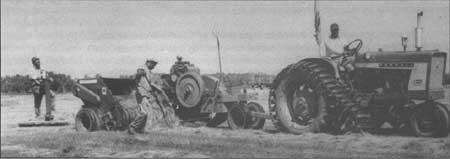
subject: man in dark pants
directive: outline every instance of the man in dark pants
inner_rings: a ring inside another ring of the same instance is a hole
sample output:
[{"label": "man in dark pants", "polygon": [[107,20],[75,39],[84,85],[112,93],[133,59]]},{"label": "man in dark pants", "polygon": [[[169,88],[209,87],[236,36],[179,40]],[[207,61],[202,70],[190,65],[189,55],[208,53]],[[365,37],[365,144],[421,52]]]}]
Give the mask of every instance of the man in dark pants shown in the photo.
[{"label": "man in dark pants", "polygon": [[151,129],[161,127],[172,127],[177,124],[178,120],[175,116],[173,108],[171,106],[164,103],[165,98],[161,96],[161,90],[155,86],[152,82],[155,82],[156,78],[152,71],[157,63],[154,59],[150,59],[146,61],[146,67],[137,69],[136,80],[137,83],[136,96],[139,108],[139,112],[137,117],[135,119],[129,126],[128,133],[131,134],[140,133],[144,131],[144,129]]},{"label": "man in dark pants", "polygon": [[34,67],[34,69],[31,76],[32,84],[32,89],[34,97],[34,101],[35,113],[37,119],[40,115],[40,107],[42,99],[45,94],[46,100],[46,111],[45,120],[48,121],[53,120],[52,110],[53,112],[54,110],[54,100],[55,94],[50,88],[50,83],[53,79],[48,77],[48,76],[47,72],[43,69],[41,67],[39,58],[35,57],[32,58],[32,63]]}]

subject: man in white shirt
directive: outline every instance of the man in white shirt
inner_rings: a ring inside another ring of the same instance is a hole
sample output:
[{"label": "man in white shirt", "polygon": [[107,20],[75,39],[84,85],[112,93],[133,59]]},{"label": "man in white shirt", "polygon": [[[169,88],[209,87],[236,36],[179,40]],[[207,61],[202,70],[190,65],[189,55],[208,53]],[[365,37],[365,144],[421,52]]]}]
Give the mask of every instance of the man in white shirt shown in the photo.
[{"label": "man in white shirt", "polygon": [[50,83],[53,79],[49,78],[47,72],[43,69],[41,67],[39,58],[35,57],[32,58],[32,63],[34,67],[33,71],[31,73],[32,89],[34,97],[34,102],[35,112],[36,118],[40,116],[40,108],[42,99],[45,94],[46,100],[46,111],[45,120],[48,121],[53,120],[53,117],[52,112],[54,109],[54,100],[55,94],[50,88]]},{"label": "man in white shirt", "polygon": [[348,41],[344,38],[339,35],[339,27],[337,23],[334,23],[330,25],[330,34],[328,37],[324,38],[322,37],[320,29],[318,29],[317,28],[315,38],[316,36],[316,41],[319,46],[319,52],[321,56],[335,57],[343,54],[344,52],[344,48],[348,43]]},{"label": "man in white shirt", "polygon": [[[339,27],[337,23],[334,23],[330,25],[330,35],[326,38],[323,40],[320,34],[320,29],[318,35],[317,37],[316,35],[316,40],[319,46],[321,56],[333,57],[337,57],[342,55],[346,52],[345,48],[348,44],[349,42],[344,38],[339,35]],[[353,61],[353,57],[348,57],[344,59],[343,57],[338,57],[340,58],[336,58],[332,61],[335,61],[336,65],[337,66],[335,71],[338,78],[338,74],[339,70],[347,69],[349,70],[353,70],[354,68],[351,63]]]},{"label": "man in white shirt", "polygon": [[348,41],[344,38],[339,36],[339,28],[338,24],[334,23],[330,25],[330,33],[331,33],[329,37],[325,39],[325,48],[326,56],[332,57],[342,55],[344,52],[344,48],[348,43]]}]

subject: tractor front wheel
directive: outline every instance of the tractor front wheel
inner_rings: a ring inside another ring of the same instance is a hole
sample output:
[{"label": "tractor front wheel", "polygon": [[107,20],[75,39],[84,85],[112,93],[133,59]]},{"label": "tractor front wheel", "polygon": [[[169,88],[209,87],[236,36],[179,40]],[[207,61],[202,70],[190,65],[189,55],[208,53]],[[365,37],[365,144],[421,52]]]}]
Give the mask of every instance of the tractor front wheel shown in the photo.
[{"label": "tractor front wheel", "polygon": [[431,102],[423,105],[415,109],[410,119],[410,123],[412,130],[416,136],[423,137],[442,137],[448,135],[450,130],[450,124],[449,113],[446,109],[444,105],[435,102]]}]

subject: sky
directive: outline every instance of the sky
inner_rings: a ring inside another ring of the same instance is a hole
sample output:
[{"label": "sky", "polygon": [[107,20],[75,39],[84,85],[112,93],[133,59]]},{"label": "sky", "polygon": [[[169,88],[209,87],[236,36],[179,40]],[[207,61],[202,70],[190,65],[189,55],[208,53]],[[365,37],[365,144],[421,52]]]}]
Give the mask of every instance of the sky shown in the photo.
[{"label": "sky", "polygon": [[[115,77],[133,74],[149,57],[160,61],[154,72],[168,73],[177,56],[182,56],[200,68],[203,73],[214,73],[219,71],[216,42],[212,32],[219,34],[221,45],[223,72],[230,73],[261,72],[275,74],[288,65],[304,58],[318,56],[317,47],[314,41],[314,24],[313,1],[172,1],[106,1],[36,0],[1,0],[1,76],[29,73],[32,68],[31,57],[36,56],[40,57],[42,66],[48,70],[71,75],[77,78],[86,75],[100,74],[107,77]],[[333,21],[340,25],[341,35],[349,40],[359,38],[365,41],[361,52],[376,51],[379,47],[386,51],[401,50],[400,36],[408,36],[408,49],[414,49],[414,30],[417,12],[424,11],[423,21],[424,35],[423,43],[424,49],[437,49],[449,52],[449,22],[449,0],[438,1],[319,1],[323,32],[328,34],[329,26]]]}]

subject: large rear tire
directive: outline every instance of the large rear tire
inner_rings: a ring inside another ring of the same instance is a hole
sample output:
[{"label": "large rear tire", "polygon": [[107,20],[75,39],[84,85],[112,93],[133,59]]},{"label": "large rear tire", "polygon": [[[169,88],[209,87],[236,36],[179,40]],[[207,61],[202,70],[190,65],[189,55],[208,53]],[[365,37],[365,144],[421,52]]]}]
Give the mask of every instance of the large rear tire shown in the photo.
[{"label": "large rear tire", "polygon": [[443,137],[448,135],[450,131],[450,124],[449,113],[446,109],[444,105],[435,102],[431,102],[423,105],[415,109],[415,110],[411,116],[410,120],[410,124],[413,131],[416,136],[421,137]]},{"label": "large rear tire", "polygon": [[181,120],[186,121],[194,121],[198,120],[203,121],[207,121],[210,119],[208,118],[209,114],[207,113],[200,113],[201,105],[203,101],[204,87],[204,81],[198,73],[194,72],[189,72],[181,75],[177,80],[175,86],[175,94],[176,102],[174,105],[175,113]]},{"label": "large rear tire", "polygon": [[300,134],[306,132],[335,132],[339,131],[342,125],[340,121],[340,116],[345,108],[352,107],[354,104],[350,97],[348,89],[335,78],[334,69],[327,63],[307,59],[291,65],[284,69],[275,79],[273,83],[274,89],[273,98],[275,98],[274,108],[273,110],[276,114],[274,125],[282,130],[295,134]]}]

